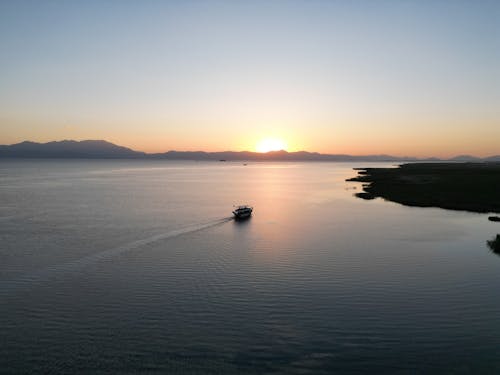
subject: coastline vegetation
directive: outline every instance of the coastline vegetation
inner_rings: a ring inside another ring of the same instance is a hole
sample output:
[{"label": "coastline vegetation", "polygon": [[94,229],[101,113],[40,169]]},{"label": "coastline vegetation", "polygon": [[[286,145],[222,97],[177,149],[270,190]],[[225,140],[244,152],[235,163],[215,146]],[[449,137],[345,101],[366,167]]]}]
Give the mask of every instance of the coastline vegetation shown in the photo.
[{"label": "coastline vegetation", "polygon": [[356,194],[357,197],[364,199],[373,199],[378,197],[408,206],[429,207],[436,207],[455,210],[462,210],[481,213],[493,212],[500,213],[500,163],[412,163],[410,164],[403,164],[396,168],[364,168],[358,169],[358,176],[347,180],[364,183],[362,192]]}]

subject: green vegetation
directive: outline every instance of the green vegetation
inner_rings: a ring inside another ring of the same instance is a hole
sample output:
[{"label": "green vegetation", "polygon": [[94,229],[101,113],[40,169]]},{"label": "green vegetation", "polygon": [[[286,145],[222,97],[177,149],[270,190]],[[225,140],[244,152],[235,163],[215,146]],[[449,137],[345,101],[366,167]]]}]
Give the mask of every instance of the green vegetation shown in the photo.
[{"label": "green vegetation", "polygon": [[358,176],[347,180],[363,182],[363,192],[356,194],[359,198],[372,199],[379,197],[391,201],[410,206],[429,207],[438,207],[446,209],[461,210],[484,213],[489,212],[500,213],[500,163],[416,163],[401,165],[397,168],[368,168],[358,169]]}]

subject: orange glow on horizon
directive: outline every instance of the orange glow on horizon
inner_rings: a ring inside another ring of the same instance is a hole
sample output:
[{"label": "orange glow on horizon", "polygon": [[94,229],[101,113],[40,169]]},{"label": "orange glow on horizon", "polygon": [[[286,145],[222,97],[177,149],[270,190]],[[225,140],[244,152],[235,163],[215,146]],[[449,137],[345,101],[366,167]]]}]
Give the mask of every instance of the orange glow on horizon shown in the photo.
[{"label": "orange glow on horizon", "polygon": [[266,138],[262,139],[256,144],[255,149],[257,152],[264,153],[272,151],[278,151],[283,150],[287,151],[287,146],[286,142],[281,139],[275,138]]}]

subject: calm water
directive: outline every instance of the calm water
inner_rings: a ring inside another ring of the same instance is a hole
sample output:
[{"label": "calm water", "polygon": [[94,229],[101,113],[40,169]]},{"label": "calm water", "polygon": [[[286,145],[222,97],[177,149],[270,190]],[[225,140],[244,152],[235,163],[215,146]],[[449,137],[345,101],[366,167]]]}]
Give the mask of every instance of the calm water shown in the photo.
[{"label": "calm water", "polygon": [[[86,373],[255,374],[408,373],[500,373],[500,258],[488,250],[484,242],[500,232],[499,224],[486,221],[487,215],[407,207],[379,200],[365,201],[354,198],[357,184],[344,182],[360,164],[322,163],[229,163],[144,161],[4,161],[0,165],[0,373]],[[239,224],[230,219],[232,204],[249,203],[255,207],[254,218]]]}]

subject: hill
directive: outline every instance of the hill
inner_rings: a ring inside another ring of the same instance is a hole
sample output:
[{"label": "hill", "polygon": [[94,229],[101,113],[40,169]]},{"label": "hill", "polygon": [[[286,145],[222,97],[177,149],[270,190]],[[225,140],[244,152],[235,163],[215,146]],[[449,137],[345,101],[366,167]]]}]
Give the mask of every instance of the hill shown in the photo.
[{"label": "hill", "polygon": [[138,158],[145,157],[145,153],[135,151],[125,147],[119,146],[103,140],[88,140],[82,141],[64,140],[45,143],[39,143],[26,141],[18,144],[0,146],[0,157],[37,158]]},{"label": "hill", "polygon": [[[401,157],[389,155],[369,155],[323,154],[305,151],[289,152],[283,150],[264,153],[245,151],[238,152],[234,151],[211,152],[199,151],[170,151],[162,153],[148,153],[137,151],[102,140],[86,140],[82,141],[64,140],[45,143],[39,143],[27,141],[11,145],[0,145],[0,158],[56,158],[127,159],[154,159],[177,160],[203,160],[252,161],[367,161],[371,162],[436,161],[440,159],[434,158],[419,159],[415,157]],[[449,160],[452,161],[495,161],[500,160],[500,155],[482,159],[467,155],[463,155]]]},{"label": "hill", "polygon": [[208,160],[247,161],[371,161],[407,161],[418,160],[414,158],[403,158],[386,155],[375,155],[357,156],[341,154],[324,154],[302,151],[297,152],[275,151],[264,153],[245,151],[238,152],[234,151],[211,152],[197,151],[170,151],[163,153],[155,153],[149,154],[137,151],[102,140],[87,140],[81,141],[65,140],[45,143],[39,143],[27,141],[16,144],[0,146],[0,157],[9,158],[115,158],[152,159],[185,160]]}]

